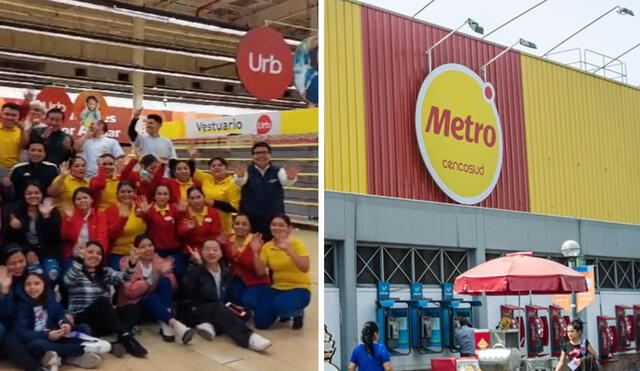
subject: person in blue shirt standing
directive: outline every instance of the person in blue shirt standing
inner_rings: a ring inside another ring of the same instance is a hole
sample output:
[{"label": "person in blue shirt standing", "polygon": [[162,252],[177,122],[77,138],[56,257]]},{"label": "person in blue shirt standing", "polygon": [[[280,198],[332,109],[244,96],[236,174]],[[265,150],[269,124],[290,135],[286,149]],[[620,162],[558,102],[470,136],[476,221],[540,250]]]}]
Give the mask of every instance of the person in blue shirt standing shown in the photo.
[{"label": "person in blue shirt standing", "polygon": [[361,371],[393,371],[388,351],[385,345],[377,343],[379,339],[379,330],[378,326],[375,322],[369,321],[363,326],[361,339],[363,343],[357,346],[352,353],[348,369],[349,371],[353,371],[357,368]]}]

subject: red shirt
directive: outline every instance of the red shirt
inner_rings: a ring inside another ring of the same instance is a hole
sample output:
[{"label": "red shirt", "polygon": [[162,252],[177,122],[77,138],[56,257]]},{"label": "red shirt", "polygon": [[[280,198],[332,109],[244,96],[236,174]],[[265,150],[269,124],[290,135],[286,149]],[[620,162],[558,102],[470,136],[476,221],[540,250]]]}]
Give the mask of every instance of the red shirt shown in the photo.
[{"label": "red shirt", "polygon": [[166,210],[160,210],[154,205],[148,213],[142,215],[147,225],[147,230],[146,232],[153,240],[157,251],[179,248],[182,246],[177,234],[177,221],[182,218],[184,213],[178,211],[174,205],[168,205]]},{"label": "red shirt", "polygon": [[[214,240],[221,234],[221,221],[217,210],[210,207],[206,206],[202,216],[202,223],[198,223],[195,216],[188,210],[179,221],[177,229],[178,231],[178,235],[181,239],[184,245],[188,245],[199,250],[201,249],[205,241]],[[186,225],[187,220],[192,220],[196,222],[196,226],[190,230]]]},{"label": "red shirt", "polygon": [[268,285],[272,284],[268,275],[258,275],[255,270],[254,263],[254,256],[250,244],[252,235],[250,234],[244,242],[244,249],[234,255],[232,247],[236,237],[233,233],[229,238],[229,243],[222,245],[224,255],[231,265],[232,275],[240,278],[246,286],[252,286],[264,284]]},{"label": "red shirt", "polygon": [[[79,210],[74,208],[74,213],[70,219],[64,214],[62,218],[62,226],[61,235],[63,242],[63,258],[66,259],[70,257],[77,242],[84,223],[84,214]],[[102,212],[92,209],[87,222],[88,224],[89,240],[98,242],[103,245],[104,255],[105,259],[109,249],[109,241],[107,231],[107,220],[106,215]]]}]

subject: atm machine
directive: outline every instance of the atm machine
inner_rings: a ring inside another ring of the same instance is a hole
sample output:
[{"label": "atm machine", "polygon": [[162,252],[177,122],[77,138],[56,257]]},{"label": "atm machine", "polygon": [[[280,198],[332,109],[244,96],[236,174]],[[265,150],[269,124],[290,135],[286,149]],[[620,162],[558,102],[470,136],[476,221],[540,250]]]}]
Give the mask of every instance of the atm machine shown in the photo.
[{"label": "atm machine", "polygon": [[410,309],[408,302],[395,298],[390,297],[390,282],[378,282],[377,289],[377,303],[376,316],[379,329],[380,342],[385,344],[391,356],[409,355],[411,352],[410,340],[411,336],[410,317]]},{"label": "atm machine", "polygon": [[617,331],[615,323],[616,318],[607,316],[596,316],[597,323],[598,341],[598,353],[602,364],[603,363],[608,363],[614,361],[614,357],[618,350],[617,347]]},{"label": "atm machine", "polygon": [[640,352],[640,305],[634,305],[633,308],[634,318],[633,325],[635,334],[635,338],[636,350]]},{"label": "atm machine", "polygon": [[549,343],[549,329],[547,317],[540,314],[541,311],[548,311],[547,307],[531,305],[525,306],[527,333],[527,357],[536,357],[545,356],[544,349]]},{"label": "atm machine", "polygon": [[616,323],[616,328],[618,335],[618,351],[623,352],[635,349],[634,342],[636,337],[633,314],[626,312],[633,310],[633,307],[619,305],[615,305]]},{"label": "atm machine", "polygon": [[551,355],[554,357],[560,357],[564,344],[568,340],[567,331],[566,333],[567,327],[570,322],[570,317],[564,314],[562,307],[551,305],[549,307],[549,327]]},{"label": "atm machine", "polygon": [[442,339],[441,333],[442,323],[441,310],[439,305],[433,305],[432,300],[428,298],[423,298],[423,287],[422,283],[411,283],[411,300],[409,304],[411,310],[410,314],[411,320],[411,346],[417,350],[420,354],[433,354],[443,352]]}]

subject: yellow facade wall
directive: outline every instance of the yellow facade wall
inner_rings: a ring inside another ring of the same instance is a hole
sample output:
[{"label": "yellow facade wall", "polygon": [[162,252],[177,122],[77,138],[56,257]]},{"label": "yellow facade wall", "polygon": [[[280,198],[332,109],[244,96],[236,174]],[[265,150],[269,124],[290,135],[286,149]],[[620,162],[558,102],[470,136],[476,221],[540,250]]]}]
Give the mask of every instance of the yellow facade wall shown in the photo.
[{"label": "yellow facade wall", "polygon": [[531,212],[628,223],[640,224],[640,160],[632,154],[640,154],[640,90],[523,54],[521,58],[530,201]]},{"label": "yellow facade wall", "polygon": [[307,109],[302,109],[286,111],[281,111],[280,135],[294,134],[318,133],[318,108],[309,108]]},{"label": "yellow facade wall", "polygon": [[367,193],[367,169],[363,69],[361,10],[359,5],[342,0],[327,0],[325,8],[325,86],[324,90],[325,94],[324,140],[325,144],[325,189],[361,193]]}]

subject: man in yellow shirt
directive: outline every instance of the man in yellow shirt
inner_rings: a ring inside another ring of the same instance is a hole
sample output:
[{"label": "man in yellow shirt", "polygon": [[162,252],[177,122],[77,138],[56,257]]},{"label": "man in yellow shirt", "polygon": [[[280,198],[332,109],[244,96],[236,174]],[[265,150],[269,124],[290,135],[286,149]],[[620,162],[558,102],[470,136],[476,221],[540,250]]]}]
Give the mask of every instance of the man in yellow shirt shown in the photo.
[{"label": "man in yellow shirt", "polygon": [[5,103],[2,107],[0,118],[2,125],[0,129],[0,165],[7,169],[10,169],[19,162],[20,152],[21,148],[26,144],[22,128],[19,123],[21,107],[14,103]]}]

